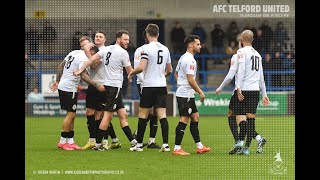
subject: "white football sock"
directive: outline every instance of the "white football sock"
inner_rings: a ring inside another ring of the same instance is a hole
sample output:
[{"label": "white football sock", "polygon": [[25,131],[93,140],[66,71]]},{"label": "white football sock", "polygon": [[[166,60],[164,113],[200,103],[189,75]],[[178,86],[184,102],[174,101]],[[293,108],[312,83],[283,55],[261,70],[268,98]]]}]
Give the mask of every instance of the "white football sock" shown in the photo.
[{"label": "white football sock", "polygon": [[262,137],[259,135],[258,134],[255,138],[258,143]]},{"label": "white football sock", "polygon": [[66,138],[62,137],[60,137],[60,142],[58,143],[63,144],[67,143],[66,142]]},{"label": "white football sock", "polygon": [[181,145],[175,145],[174,150],[180,150],[181,149]]},{"label": "white football sock", "polygon": [[149,140],[148,144],[155,143],[155,138],[149,138]]},{"label": "white football sock", "polygon": [[72,138],[68,138],[67,141],[68,144],[73,144],[74,143],[74,139]]},{"label": "white football sock", "polygon": [[114,138],[113,137],[112,142],[118,142],[118,138]]},{"label": "white football sock", "polygon": [[197,144],[196,142],[197,148],[202,149],[203,148],[203,144],[200,142],[198,142]]},{"label": "white football sock", "polygon": [[163,144],[162,147],[164,147],[164,148],[168,146],[168,144]]}]

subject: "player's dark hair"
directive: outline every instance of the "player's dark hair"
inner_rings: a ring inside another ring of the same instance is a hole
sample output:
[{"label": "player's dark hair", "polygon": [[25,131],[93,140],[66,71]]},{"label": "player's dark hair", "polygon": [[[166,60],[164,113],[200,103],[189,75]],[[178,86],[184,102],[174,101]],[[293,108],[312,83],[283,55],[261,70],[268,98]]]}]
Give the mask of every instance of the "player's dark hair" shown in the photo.
[{"label": "player's dark hair", "polygon": [[82,36],[79,41],[81,44],[84,40],[88,40],[91,44],[93,42],[92,38],[88,36]]},{"label": "player's dark hair", "polygon": [[92,52],[97,53],[99,50],[100,49],[96,46],[94,46],[90,48],[90,51],[94,51]]},{"label": "player's dark hair", "polygon": [[123,34],[125,34],[129,35],[129,32],[126,30],[120,30],[116,32],[116,39],[119,38],[121,38]]},{"label": "player's dark hair", "polygon": [[195,39],[199,39],[200,40],[199,36],[195,35],[189,35],[184,39],[184,43],[187,48],[188,44],[195,41]]},{"label": "player's dark hair", "polygon": [[106,39],[106,33],[103,31],[99,31],[101,30],[97,31],[96,30],[95,35],[98,33],[100,33],[104,35]]},{"label": "player's dark hair", "polygon": [[146,30],[146,33],[150,35],[148,36],[154,37],[158,37],[159,35],[159,29],[158,25],[154,24],[148,24],[148,25],[145,30]]}]

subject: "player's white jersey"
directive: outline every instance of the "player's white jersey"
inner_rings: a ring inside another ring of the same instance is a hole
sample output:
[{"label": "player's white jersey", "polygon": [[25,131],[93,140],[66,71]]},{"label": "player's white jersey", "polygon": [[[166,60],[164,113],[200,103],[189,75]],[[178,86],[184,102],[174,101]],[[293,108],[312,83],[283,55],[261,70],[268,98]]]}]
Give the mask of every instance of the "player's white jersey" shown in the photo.
[{"label": "player's white jersey", "polygon": [[117,44],[113,45],[112,45],[105,47],[98,51],[98,54],[102,57],[101,61],[104,66],[105,70],[105,76],[104,74],[105,80],[104,85],[115,87],[119,87],[122,88],[123,80],[123,67],[131,66],[129,55],[127,51]]},{"label": "player's white jersey", "polygon": [[195,80],[196,77],[197,67],[196,61],[191,53],[187,52],[181,56],[179,60],[175,71],[178,73],[177,84],[176,96],[179,97],[194,98],[194,95],[195,91],[190,85],[187,78],[187,74],[193,75]]},{"label": "player's white jersey", "polygon": [[[92,68],[88,67],[87,69],[91,79],[99,84],[103,84],[105,80],[105,76],[106,72],[104,71],[107,70],[103,67],[106,66],[102,63],[100,63],[96,68]],[[99,46],[99,51],[105,47],[106,46],[101,46],[100,48]]]},{"label": "player's white jersey", "polygon": [[[251,46],[245,46],[237,51],[237,54],[239,63],[244,62],[245,62],[245,71],[243,80],[241,88],[241,90],[260,90],[259,87],[260,74],[262,70],[262,59],[260,54]],[[237,84],[239,83],[238,81]]]},{"label": "player's white jersey", "polygon": [[150,43],[142,47],[143,51],[141,53],[141,59],[146,59],[148,62],[143,72],[144,78],[144,80],[141,86],[144,87],[165,87],[167,86],[165,74],[166,66],[167,64],[171,64],[171,60],[170,53],[167,47],[163,45],[159,42],[150,42]]},{"label": "player's white jersey", "polygon": [[[138,67],[140,63],[141,55],[142,50],[143,52],[143,47],[146,45],[141,45],[143,46],[138,47],[135,52],[134,55],[134,68]],[[138,75],[137,73],[137,84],[141,84],[143,82],[144,78],[144,77],[143,73],[139,73]]]},{"label": "player's white jersey", "polygon": [[63,91],[70,92],[77,92],[78,85],[80,81],[80,76],[75,76],[73,75],[73,71],[80,69],[83,64],[87,58],[87,57],[83,50],[75,50],[71,52],[63,59],[66,61],[66,62],[64,66],[63,73],[61,77],[60,81],[58,85],[58,89]]}]

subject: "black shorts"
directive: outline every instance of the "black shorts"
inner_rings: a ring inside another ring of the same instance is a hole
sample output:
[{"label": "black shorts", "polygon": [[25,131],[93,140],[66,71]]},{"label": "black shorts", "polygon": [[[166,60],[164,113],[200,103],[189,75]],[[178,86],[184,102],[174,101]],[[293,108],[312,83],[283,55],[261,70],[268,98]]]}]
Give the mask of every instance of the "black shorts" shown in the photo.
[{"label": "black shorts", "polygon": [[246,113],[249,113],[256,114],[257,108],[259,101],[260,91],[242,91],[243,97],[244,95],[244,100],[239,102],[237,94],[237,90],[235,90],[234,93],[231,98],[229,105],[229,109],[232,110],[234,115],[246,115]]},{"label": "black shorts", "polygon": [[140,99],[141,100],[142,95],[141,88],[141,84],[137,84],[137,88]]},{"label": "black shorts", "polygon": [[140,107],[143,108],[152,108],[150,107],[159,108],[166,108],[167,106],[167,87],[143,87],[142,90],[142,94],[140,102]]},{"label": "black shorts", "polygon": [[121,93],[120,92],[118,96],[115,100],[115,103],[108,109],[105,111],[114,112],[122,108],[124,108],[124,104],[123,102]]},{"label": "black shorts", "polygon": [[190,98],[188,102],[188,98],[182,97],[176,97],[178,105],[179,115],[182,116],[190,117],[191,115],[192,114],[198,112],[198,111],[195,104],[195,98]]},{"label": "black shorts", "polygon": [[76,112],[77,106],[78,93],[76,92],[69,92],[63,91],[58,89],[59,98],[60,102],[60,106],[62,110],[65,110],[69,112]]},{"label": "black shorts", "polygon": [[91,85],[89,85],[87,90],[86,97],[86,108],[94,109],[98,111],[100,111],[104,110],[104,106],[103,105],[105,102],[106,93],[105,91],[103,92],[98,91],[96,87]]},{"label": "black shorts", "polygon": [[117,87],[105,86],[106,91],[105,106],[104,111],[114,112],[122,108],[124,108],[124,105],[122,99],[121,93],[120,91],[121,89]]}]

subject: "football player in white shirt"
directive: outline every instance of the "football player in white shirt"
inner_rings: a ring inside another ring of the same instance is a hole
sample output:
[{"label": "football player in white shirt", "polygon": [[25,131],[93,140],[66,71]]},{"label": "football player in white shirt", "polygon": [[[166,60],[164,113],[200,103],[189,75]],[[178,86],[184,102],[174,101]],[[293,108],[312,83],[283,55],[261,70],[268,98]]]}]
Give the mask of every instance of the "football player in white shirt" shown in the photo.
[{"label": "football player in white shirt", "polygon": [[159,152],[171,152],[168,143],[168,135],[169,129],[168,122],[166,117],[167,95],[167,90],[166,77],[171,74],[172,70],[170,54],[169,49],[165,46],[158,42],[159,31],[159,27],[155,24],[149,24],[146,28],[146,34],[149,44],[145,45],[141,54],[141,58],[139,66],[134,69],[133,71],[128,74],[128,79],[131,83],[133,76],[142,72],[143,72],[144,78],[142,85],[142,96],[140,101],[139,116],[138,128],[137,137],[138,144],[134,147],[129,149],[132,151],[143,151],[143,138],[147,124],[147,120],[150,108],[153,107],[156,109],[157,115],[160,121],[162,132],[163,144]]},{"label": "football player in white shirt", "polygon": [[[255,116],[259,100],[260,90],[261,76],[263,76],[262,61],[261,55],[252,47],[253,37],[253,32],[250,30],[246,30],[241,33],[240,40],[240,45],[244,48],[240,48],[237,52],[238,60],[237,81],[235,94],[237,94],[238,100],[234,103],[233,112],[236,117],[236,121],[240,128],[239,140],[235,147],[240,149],[237,153],[249,155],[249,148],[251,141],[254,136],[255,128]],[[268,104],[269,100],[266,94],[263,94],[263,104]],[[246,143],[243,149],[244,141],[243,133],[241,129],[244,129],[246,135],[248,140]]]},{"label": "football player in white shirt", "polygon": [[[100,92],[93,86],[89,85],[87,89],[86,96],[86,109],[87,123],[89,134],[89,139],[86,145],[81,149],[85,150],[93,148],[95,145],[95,141],[99,126],[104,114],[103,112],[104,108],[103,104],[105,103],[105,92]],[[100,84],[104,83],[105,68],[103,63],[99,63],[102,61],[97,61],[87,68],[90,77],[96,82]],[[107,150],[108,148],[112,149],[121,147],[121,146],[115,133],[112,123],[110,122],[106,133],[102,143]],[[94,44],[100,49],[105,48],[106,38],[104,31],[97,31],[95,35]],[[109,133],[112,139],[112,143],[108,147],[108,135]],[[85,49],[85,54],[86,52],[88,58],[92,56],[88,49]]]},{"label": "football player in white shirt", "polygon": [[132,71],[131,65],[128,52],[125,50],[128,46],[129,42],[129,32],[125,30],[121,30],[116,33],[116,44],[108,46],[103,48],[97,53],[89,58],[83,65],[79,70],[74,71],[74,75],[78,75],[88,67],[95,61],[100,61],[104,64],[105,72],[105,78],[104,85],[106,90],[106,94],[105,109],[103,118],[99,126],[95,147],[92,149],[102,151],[107,150],[101,143],[110,122],[113,116],[115,111],[117,111],[119,118],[121,127],[126,135],[131,144],[131,146],[135,146],[137,142],[133,137],[131,130],[128,123],[127,114],[126,110],[125,110],[120,91],[122,87],[123,81],[123,68],[124,66],[128,74]]},{"label": "football player in white shirt", "polygon": [[[75,50],[68,54],[59,66],[56,80],[50,87],[52,91],[56,91],[58,89],[59,96],[61,109],[67,111],[67,114],[65,118],[62,126],[61,137],[59,142],[58,147],[65,150],[77,150],[81,149],[74,141],[73,136],[74,138],[74,120],[76,115],[77,101],[78,94],[77,91],[78,84],[80,83],[80,77],[74,76],[72,72],[82,66],[87,57],[83,50]],[[92,85],[101,91],[104,91],[104,87],[95,82],[91,79],[85,70],[81,75],[81,79],[87,83]],[[88,36],[83,36],[80,40],[81,49],[87,44],[89,44],[91,40]],[[99,49],[95,47],[93,53],[96,53]]]},{"label": "football player in white shirt", "polygon": [[[151,108],[153,109],[149,111],[148,119],[147,122],[150,121],[150,125],[149,123],[150,128],[150,132],[149,139],[148,143],[143,143],[143,146],[147,145],[147,148],[153,148],[158,149],[162,148],[155,142],[155,137],[157,132],[158,126],[158,118],[157,116],[154,108]],[[138,67],[141,57],[141,53],[143,50],[143,48],[147,43],[148,45],[148,41],[146,37],[146,32],[147,31],[143,30],[143,36],[145,40],[145,44],[137,48],[134,54],[134,68]],[[144,79],[143,73],[139,73],[138,75],[137,73],[137,88],[139,95],[141,101],[142,92],[142,88],[141,85]],[[134,133],[134,136],[137,136],[137,129]]]},{"label": "football player in white shirt", "polygon": [[175,145],[173,152],[173,154],[178,155],[190,155],[190,153],[186,152],[181,148],[181,144],[187,124],[188,124],[189,118],[191,119],[190,127],[190,131],[195,142],[197,147],[197,153],[201,154],[205,152],[208,152],[212,149],[203,145],[200,140],[199,129],[198,130],[199,114],[195,102],[195,97],[194,95],[195,91],[199,93],[201,102],[204,102],[205,96],[203,92],[195,80],[196,76],[197,68],[197,63],[193,56],[197,53],[200,53],[201,45],[199,36],[195,35],[189,35],[185,38],[184,43],[187,48],[187,52],[181,56],[178,62],[175,73],[175,77],[177,80],[177,85],[176,96],[179,110],[180,120],[176,128]]},{"label": "football player in white shirt", "polygon": [[[236,77],[235,80],[235,84],[237,84],[237,79],[238,59],[237,54],[234,54],[231,59],[229,72],[228,73],[225,78],[221,84],[216,90],[216,94],[220,94],[224,87],[231,82],[234,77]],[[235,142],[235,144],[237,144],[238,138],[238,125],[236,122],[236,118],[232,111],[234,104],[238,101],[237,96],[237,94],[233,93],[232,97],[231,97],[229,105],[228,118],[228,122],[229,126],[234,138]],[[266,139],[260,135],[255,131],[254,133],[254,137],[257,141],[257,153],[262,153],[263,151],[263,147],[266,142]],[[263,76],[260,76],[260,86],[263,96],[267,96],[265,85],[264,78]],[[229,153],[230,155],[237,153],[238,149],[237,147],[232,149]],[[262,102],[264,106],[265,106],[269,105],[267,104],[268,102],[263,100]],[[250,121],[252,120],[248,119],[248,123],[252,123]]]}]

